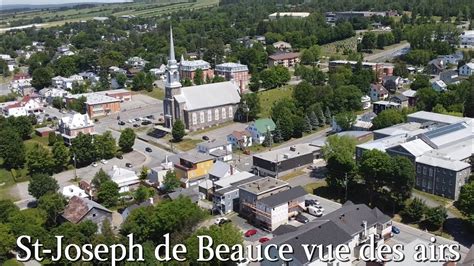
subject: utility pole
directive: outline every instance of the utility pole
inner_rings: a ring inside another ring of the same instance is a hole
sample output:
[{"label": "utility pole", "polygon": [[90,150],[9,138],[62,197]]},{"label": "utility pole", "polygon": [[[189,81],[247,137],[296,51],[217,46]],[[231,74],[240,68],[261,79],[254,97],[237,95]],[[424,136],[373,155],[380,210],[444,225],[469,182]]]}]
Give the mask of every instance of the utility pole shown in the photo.
[{"label": "utility pole", "polygon": [[347,201],[348,193],[347,195],[348,191],[348,180],[347,173],[345,173],[345,201]]}]

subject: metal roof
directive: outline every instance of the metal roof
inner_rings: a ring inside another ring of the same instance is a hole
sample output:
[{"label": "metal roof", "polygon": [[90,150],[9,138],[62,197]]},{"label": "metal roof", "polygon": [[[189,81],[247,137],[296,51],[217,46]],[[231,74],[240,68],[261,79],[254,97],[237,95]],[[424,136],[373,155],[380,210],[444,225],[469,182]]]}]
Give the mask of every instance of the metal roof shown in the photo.
[{"label": "metal roof", "polygon": [[308,193],[301,186],[297,186],[292,188],[264,198],[260,200],[261,203],[271,208],[275,207],[288,202],[302,197],[306,195]]},{"label": "metal roof", "polygon": [[223,82],[186,87],[181,88],[182,93],[174,97],[181,102],[185,102],[185,110],[191,111],[195,110],[212,108],[222,106],[233,104],[237,104],[240,102],[239,87],[231,82],[227,81]]}]

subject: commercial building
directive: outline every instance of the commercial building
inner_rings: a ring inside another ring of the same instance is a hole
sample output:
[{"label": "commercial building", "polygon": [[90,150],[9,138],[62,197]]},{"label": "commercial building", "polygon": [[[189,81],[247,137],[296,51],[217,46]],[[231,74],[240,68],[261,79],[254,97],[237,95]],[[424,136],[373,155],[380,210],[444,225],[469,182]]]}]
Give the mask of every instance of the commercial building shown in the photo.
[{"label": "commercial building", "polygon": [[59,120],[58,131],[63,138],[66,144],[71,145],[73,139],[79,135],[80,133],[85,134],[95,134],[94,122],[91,120],[87,114],[81,114],[77,113],[72,115],[63,117]]},{"label": "commercial building", "polygon": [[249,71],[247,66],[239,63],[227,62],[229,63],[223,63],[215,66],[215,75],[221,76],[227,81],[231,81],[235,84],[240,88],[241,92],[247,90],[247,86],[249,81]]},{"label": "commercial building", "polygon": [[109,115],[120,112],[120,103],[124,101],[128,101],[132,99],[131,92],[122,88],[117,90],[112,90],[80,94],[69,95],[65,96],[66,102],[69,102],[77,100],[82,97],[86,98],[85,106],[87,114],[92,118]]},{"label": "commercial building", "polygon": [[290,170],[312,164],[314,160],[319,159],[321,155],[321,148],[306,143],[304,144],[298,144],[288,147],[273,150],[253,155],[253,168],[256,174],[262,176],[267,176],[276,177]]},{"label": "commercial building", "polygon": [[401,109],[402,107],[400,103],[389,101],[378,101],[373,103],[372,110],[374,113],[378,115],[379,114],[383,111],[387,109]]},{"label": "commercial building", "polygon": [[194,60],[190,61],[184,60],[184,57],[181,57],[181,60],[179,66],[179,72],[181,79],[185,80],[186,79],[193,81],[195,74],[197,69],[201,69],[203,73],[202,74],[203,81],[206,81],[207,79],[211,79],[214,77],[214,73],[210,65],[207,61],[201,60]]},{"label": "commercial building", "polygon": [[286,53],[285,51],[284,53],[280,53],[274,54],[269,56],[268,61],[268,67],[271,67],[281,65],[288,68],[289,67],[293,67],[300,62],[300,53],[290,52]]},{"label": "commercial building", "polygon": [[298,18],[305,18],[309,16],[311,14],[308,12],[276,12],[274,13],[273,13],[268,16],[269,20],[274,20],[285,17]]},{"label": "commercial building", "polygon": [[[377,208],[372,209],[363,204],[354,204],[348,200],[341,208],[314,220],[297,228],[290,225],[285,225],[285,229],[283,233],[278,235],[265,244],[268,245],[273,244],[280,246],[286,244],[296,247],[300,247],[305,244],[326,247],[331,244],[334,247],[341,244],[347,244],[350,248],[349,261],[345,262],[338,261],[334,261],[332,265],[351,265],[356,259],[360,259],[361,246],[369,242],[373,236],[376,246],[384,243],[384,239],[390,237],[392,226],[392,222],[389,216],[385,215]],[[315,255],[309,260],[303,248],[295,248],[293,253],[286,256],[292,258],[292,264],[297,265],[327,265],[321,260],[328,257],[327,248],[323,250],[323,259]],[[267,260],[262,261],[260,265],[281,265],[285,263],[281,260],[272,262]],[[277,249],[272,249],[270,253],[270,258],[278,258]]]},{"label": "commercial building", "polygon": [[233,211],[238,212],[240,208],[239,199],[239,186],[248,183],[258,180],[263,178],[254,175],[248,172],[241,172],[230,176],[214,182],[214,186],[212,194],[213,202],[213,210],[218,213],[225,214]]},{"label": "commercial building", "polygon": [[[416,179],[415,188],[433,194],[456,200],[459,195],[461,187],[466,183],[471,171],[469,160],[473,153],[474,132],[473,128],[474,120],[467,118],[461,118],[425,112],[417,112],[409,116],[408,123],[374,131],[375,141],[362,144],[356,146],[356,158],[360,159],[364,150],[370,150],[375,149],[386,152],[392,156],[403,156],[407,158],[414,164],[416,171]],[[455,120],[461,120],[455,124]]]}]

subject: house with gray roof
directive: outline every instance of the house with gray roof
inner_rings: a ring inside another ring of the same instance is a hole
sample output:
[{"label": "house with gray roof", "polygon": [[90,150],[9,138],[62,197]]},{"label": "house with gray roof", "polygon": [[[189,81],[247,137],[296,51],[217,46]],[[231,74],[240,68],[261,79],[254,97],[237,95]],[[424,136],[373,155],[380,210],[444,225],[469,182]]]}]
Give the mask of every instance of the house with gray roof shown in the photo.
[{"label": "house with gray roof", "polygon": [[89,199],[76,196],[73,196],[64,210],[62,214],[63,219],[72,223],[77,224],[84,221],[89,220],[98,225],[99,231],[102,224],[107,218],[111,223],[112,219],[112,212],[103,206],[96,202]]},{"label": "house with gray roof", "polygon": [[[363,204],[354,204],[348,200],[340,209],[316,219],[297,228],[291,228],[285,224],[284,230],[276,229],[278,234],[264,245],[274,244],[278,246],[288,244],[294,247],[294,253],[287,255],[293,259],[292,264],[299,265],[323,265],[321,259],[327,258],[327,250],[323,250],[324,258],[317,257],[317,251],[314,256],[308,259],[302,247],[305,244],[309,245],[336,246],[340,244],[347,244],[350,248],[349,263],[353,262],[360,257],[360,247],[369,241],[372,235],[377,245],[382,244],[385,238],[389,237],[391,232],[392,224],[390,217],[384,214],[377,208],[372,209]],[[281,265],[282,261],[271,262],[265,259],[260,265]],[[275,248],[270,255],[270,257],[278,257]],[[333,261],[335,265],[342,262]]]}]

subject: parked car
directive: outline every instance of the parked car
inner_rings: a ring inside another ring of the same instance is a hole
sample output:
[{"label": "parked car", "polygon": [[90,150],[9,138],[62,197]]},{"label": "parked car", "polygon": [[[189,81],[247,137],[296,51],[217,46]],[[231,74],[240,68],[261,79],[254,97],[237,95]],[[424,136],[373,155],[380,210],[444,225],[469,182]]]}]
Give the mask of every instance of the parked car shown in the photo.
[{"label": "parked car", "polygon": [[296,221],[300,222],[301,223],[308,223],[309,221],[309,219],[305,216],[300,213],[301,214],[296,215],[296,218],[295,216]]},{"label": "parked car", "polygon": [[143,125],[148,125],[152,123],[151,121],[147,120],[144,121],[140,124]]},{"label": "parked car", "polygon": [[128,120],[129,123],[133,124],[135,121],[132,119]]},{"label": "parked car", "polygon": [[107,160],[103,159],[102,159],[99,161],[103,164],[107,164],[109,162]]},{"label": "parked car", "polygon": [[400,232],[400,229],[397,227],[392,225],[392,233],[397,234],[401,233]]},{"label": "parked car", "polygon": [[133,124],[133,127],[138,128],[136,127],[140,127],[140,125],[138,124]]},{"label": "parked car", "polygon": [[263,237],[259,239],[259,242],[262,243],[268,242],[270,239],[271,238]]},{"label": "parked car", "polygon": [[95,162],[91,164],[93,167],[97,167],[98,166],[97,162]]},{"label": "parked car", "polygon": [[132,168],[133,167],[131,163],[127,163],[124,165],[128,168]]},{"label": "parked car", "polygon": [[118,124],[119,125],[123,126],[124,124],[125,126],[125,122],[123,121],[119,121]]},{"label": "parked car", "polygon": [[123,159],[123,155],[120,154],[116,156],[116,158],[121,159]]},{"label": "parked car", "polygon": [[152,152],[152,149],[150,147],[146,147],[145,150],[147,152]]},{"label": "parked car", "polygon": [[249,237],[254,235],[257,234],[257,230],[255,229],[250,229],[246,231],[244,235],[245,237]]},{"label": "parked car", "polygon": [[323,214],[323,212],[319,209],[313,206],[308,206],[307,210],[309,214],[314,215],[312,216],[321,217]]},{"label": "parked car", "polygon": [[313,207],[315,207],[321,211],[323,212],[326,210],[320,205],[316,205]]},{"label": "parked car", "polygon": [[208,139],[209,141],[209,137],[204,135],[202,138],[202,139],[207,141]]}]

